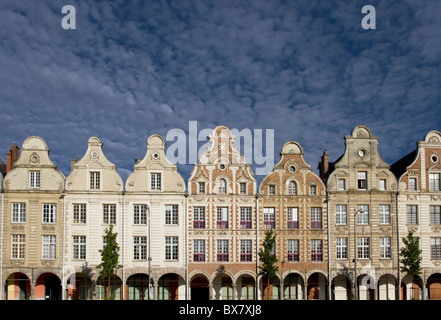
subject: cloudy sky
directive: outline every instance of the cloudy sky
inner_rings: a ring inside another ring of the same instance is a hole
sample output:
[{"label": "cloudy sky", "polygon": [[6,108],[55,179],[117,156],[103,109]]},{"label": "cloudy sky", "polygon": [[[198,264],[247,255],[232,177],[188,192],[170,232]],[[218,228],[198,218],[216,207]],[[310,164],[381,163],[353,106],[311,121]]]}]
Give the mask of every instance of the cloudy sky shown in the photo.
[{"label": "cloudy sky", "polygon": [[[441,18],[441,0],[332,1],[295,0],[179,0],[175,1],[1,0],[0,6],[0,157],[6,162],[6,154],[14,140],[20,146],[27,137],[34,135],[42,137],[51,149],[51,158],[66,176],[70,171],[70,159],[84,156],[90,136],[98,136],[104,143],[103,150],[109,160],[115,163],[124,180],[133,169],[134,159],[145,156],[147,137],[156,133],[165,137],[174,129],[188,134],[190,121],[197,124],[197,131],[222,125],[241,130],[261,130],[264,134],[274,132],[274,148],[275,162],[284,143],[293,139],[303,146],[306,161],[316,170],[322,151],[327,148],[331,162],[344,153],[344,138],[359,124],[366,124],[379,139],[380,152],[384,160],[391,164],[415,148],[415,143],[431,130],[441,130]],[[375,7],[376,30],[362,29],[362,7],[369,4]],[[71,4],[75,9],[75,29],[64,30],[62,7]],[[179,164],[181,174],[187,180],[192,164]],[[167,141],[167,146],[173,145],[174,141]]]}]

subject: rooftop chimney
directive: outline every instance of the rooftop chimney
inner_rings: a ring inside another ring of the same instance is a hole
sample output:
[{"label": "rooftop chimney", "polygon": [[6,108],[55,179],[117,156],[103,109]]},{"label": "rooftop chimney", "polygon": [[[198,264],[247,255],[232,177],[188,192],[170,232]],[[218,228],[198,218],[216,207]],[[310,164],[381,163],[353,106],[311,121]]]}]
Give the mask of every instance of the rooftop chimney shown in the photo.
[{"label": "rooftop chimney", "polygon": [[321,156],[321,160],[318,167],[320,176],[323,179],[321,180],[326,180],[328,176],[329,166],[329,154],[328,156],[327,151],[326,149],[323,151],[323,155]]},{"label": "rooftop chimney", "polygon": [[11,147],[7,155],[6,173],[7,173],[12,170],[16,161],[18,160],[19,156],[19,148],[15,142],[11,145]]}]

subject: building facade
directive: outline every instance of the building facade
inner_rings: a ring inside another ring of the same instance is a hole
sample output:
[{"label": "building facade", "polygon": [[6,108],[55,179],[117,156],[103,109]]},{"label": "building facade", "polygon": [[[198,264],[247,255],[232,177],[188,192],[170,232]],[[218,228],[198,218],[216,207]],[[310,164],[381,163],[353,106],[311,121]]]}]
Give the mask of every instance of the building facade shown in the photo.
[{"label": "building facade", "polygon": [[401,274],[401,299],[441,299],[441,194],[440,178],[441,172],[441,133],[437,131],[430,131],[422,141],[418,141],[416,149],[393,164],[391,168],[398,178],[399,186],[399,193],[398,197],[399,227],[398,231],[400,243],[400,248],[404,246],[402,239],[412,232],[414,237],[419,238],[422,271],[421,275],[414,278],[406,274]]}]

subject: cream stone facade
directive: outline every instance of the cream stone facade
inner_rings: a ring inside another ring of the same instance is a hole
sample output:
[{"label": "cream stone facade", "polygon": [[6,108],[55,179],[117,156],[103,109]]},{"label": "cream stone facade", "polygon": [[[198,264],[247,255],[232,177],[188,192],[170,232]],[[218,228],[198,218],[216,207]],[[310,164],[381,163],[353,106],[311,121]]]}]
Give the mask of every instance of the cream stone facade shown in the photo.
[{"label": "cream stone facade", "polygon": [[63,242],[63,203],[60,197],[63,191],[65,178],[52,161],[49,155],[50,151],[43,139],[36,136],[31,136],[24,141],[21,150],[21,155],[4,178],[4,194],[2,191],[2,240],[2,259],[1,280],[5,289],[2,293],[2,299],[14,300],[21,299],[60,299],[60,292],[62,274]]},{"label": "cream stone facade", "polygon": [[[398,295],[399,281],[397,222],[396,198],[397,192],[397,181],[389,166],[381,157],[378,150],[378,137],[373,136],[369,128],[360,124],[353,131],[351,135],[345,137],[345,153],[333,163],[329,163],[329,172],[322,172],[327,178],[329,229],[329,275],[331,299],[339,300],[344,299],[379,299],[383,300],[396,299]],[[320,167],[324,168],[328,166],[322,163]],[[355,272],[357,281],[353,281]]]},{"label": "cream stone facade", "polygon": [[441,190],[440,186],[441,164],[441,133],[437,131],[429,131],[423,141],[418,141],[416,149],[393,164],[391,168],[397,176],[399,183],[398,209],[399,215],[399,231],[400,247],[404,246],[402,238],[407,237],[409,232],[413,232],[413,236],[419,238],[421,253],[421,261],[422,273],[414,279],[409,275],[401,274],[401,299],[441,299]]}]

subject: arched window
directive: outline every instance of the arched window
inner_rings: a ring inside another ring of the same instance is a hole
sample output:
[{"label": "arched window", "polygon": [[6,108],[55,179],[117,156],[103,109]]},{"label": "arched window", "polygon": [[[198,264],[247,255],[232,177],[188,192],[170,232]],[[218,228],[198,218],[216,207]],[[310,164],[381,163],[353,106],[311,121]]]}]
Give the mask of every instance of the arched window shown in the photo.
[{"label": "arched window", "polygon": [[222,178],[222,179],[219,180],[218,189],[218,193],[221,194],[226,194],[226,180]]},{"label": "arched window", "polygon": [[289,184],[288,189],[288,194],[295,195],[297,194],[297,184],[293,181],[292,180]]}]

